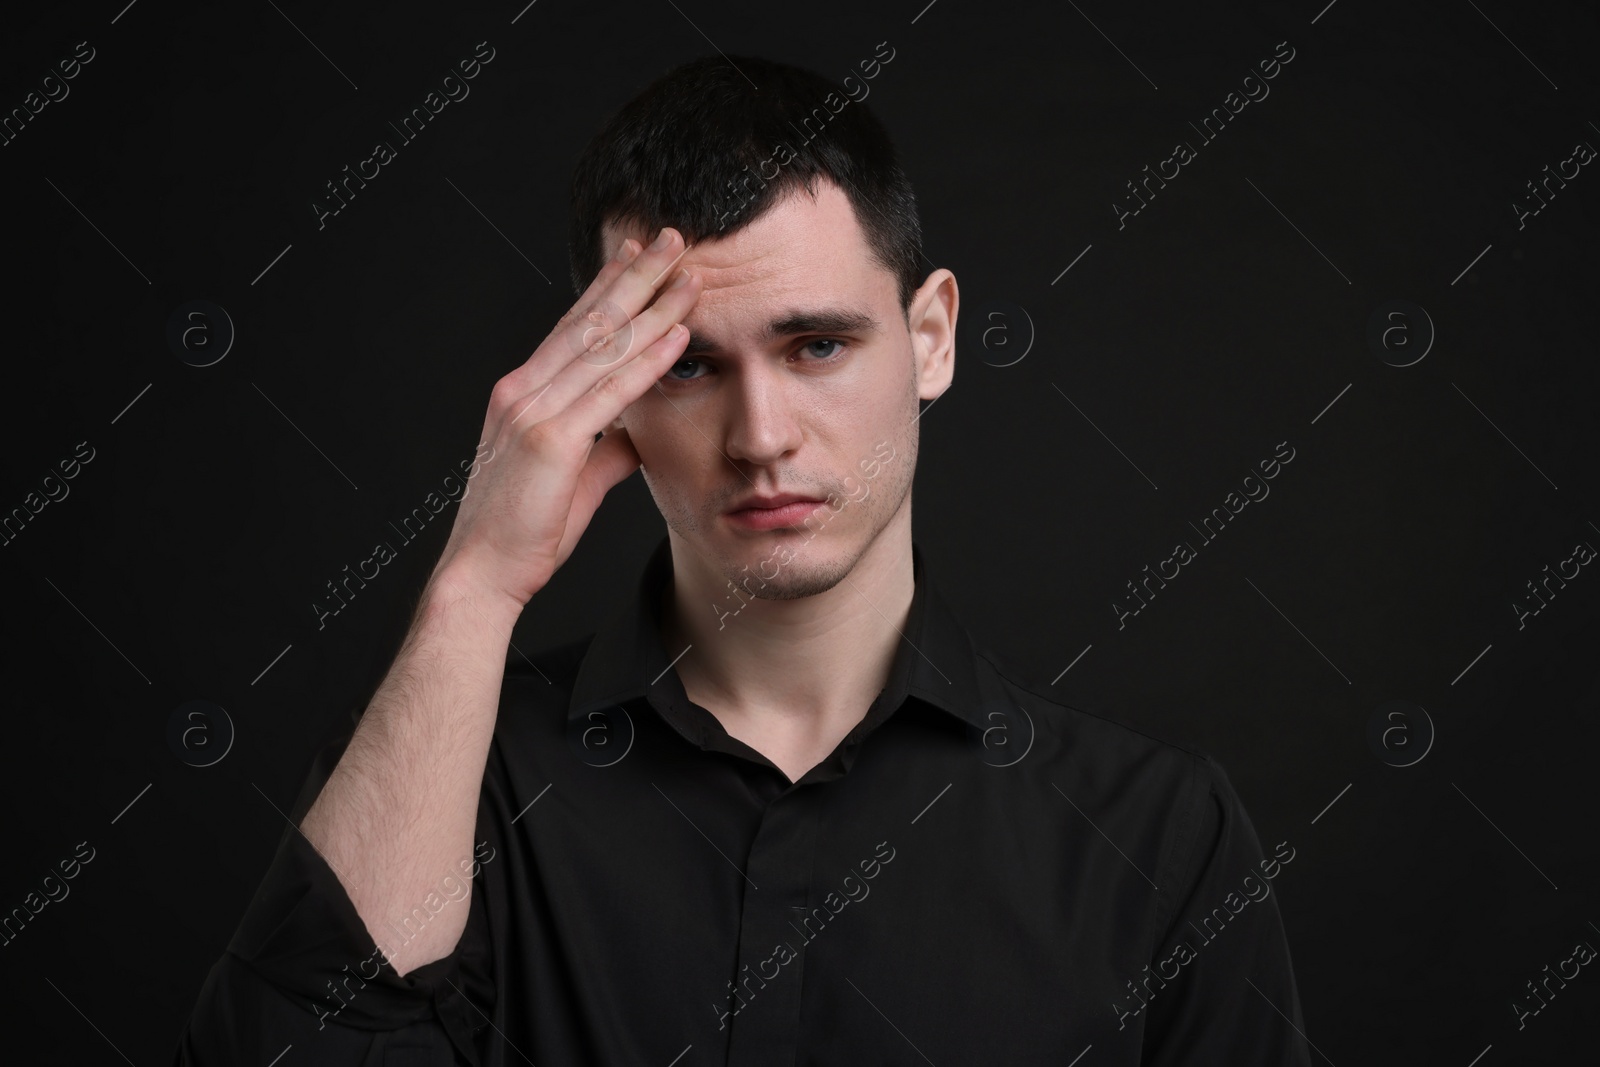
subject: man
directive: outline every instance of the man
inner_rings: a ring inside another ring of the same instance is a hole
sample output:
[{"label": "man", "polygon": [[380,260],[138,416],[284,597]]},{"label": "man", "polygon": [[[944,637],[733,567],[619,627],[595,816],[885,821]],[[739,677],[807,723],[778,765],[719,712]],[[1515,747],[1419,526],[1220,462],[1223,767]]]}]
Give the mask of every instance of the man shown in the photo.
[{"label": "man", "polygon": [[[574,172],[573,273],[581,298],[529,359],[494,385],[482,438],[488,446],[400,652],[347,743],[317,768],[260,891],[204,987],[177,1056],[180,1064],[1073,1064],[1308,1064],[1299,1003],[1271,881],[1294,856],[1286,841],[1268,858],[1223,771],[1210,759],[1058,702],[975,648],[938,593],[911,535],[910,491],[917,453],[919,401],[937,399],[952,382],[959,291],[949,269],[919,277],[920,237],[913,194],[878,121],[815,74],[752,58],[715,56],[673,70],[624,108],[589,146]],[[510,629],[574,549],[606,491],[639,466],[667,525],[632,603],[593,637],[507,664]],[[1011,506],[973,493],[974,507]]]}]

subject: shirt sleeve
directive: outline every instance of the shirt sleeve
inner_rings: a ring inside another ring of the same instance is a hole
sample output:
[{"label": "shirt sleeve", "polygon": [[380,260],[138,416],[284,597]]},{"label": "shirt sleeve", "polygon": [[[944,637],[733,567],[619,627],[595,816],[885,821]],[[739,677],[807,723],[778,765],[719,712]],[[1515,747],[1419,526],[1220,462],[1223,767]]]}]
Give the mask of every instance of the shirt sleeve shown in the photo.
[{"label": "shirt sleeve", "polygon": [[[285,1064],[440,1067],[480,1063],[474,1037],[488,1022],[474,1006],[494,999],[488,980],[485,904],[481,878],[473,878],[467,928],[453,953],[400,975],[387,961],[335,873],[297,827],[348,743],[348,735],[322,749],[295,805],[274,858],[222,957],[211,968],[182,1034],[174,1062],[179,1067],[267,1064],[286,1052]],[[399,932],[383,947],[392,952],[401,940]]]},{"label": "shirt sleeve", "polygon": [[1141,985],[1149,999],[1141,1063],[1169,1067],[1228,1064],[1232,1067],[1310,1067],[1310,1052],[1274,881],[1288,869],[1296,852],[1287,840],[1276,845],[1270,856],[1264,854],[1253,825],[1220,764],[1209,757],[1196,757],[1187,845],[1173,869],[1175,904],[1158,928],[1163,930]]}]

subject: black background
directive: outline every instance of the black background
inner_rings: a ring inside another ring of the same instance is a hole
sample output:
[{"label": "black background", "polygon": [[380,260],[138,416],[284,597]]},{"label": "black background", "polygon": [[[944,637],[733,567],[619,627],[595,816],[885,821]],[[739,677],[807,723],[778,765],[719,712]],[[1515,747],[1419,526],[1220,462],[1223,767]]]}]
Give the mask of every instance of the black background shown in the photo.
[{"label": "black background", "polygon": [[[529,354],[571,302],[565,242],[569,166],[603,118],[671,65],[717,50],[800,63],[838,82],[887,40],[895,56],[868,85],[920,196],[927,262],[959,277],[962,341],[954,387],[924,414],[914,528],[942,586],[979,640],[1075,701],[1219,757],[1267,843],[1288,840],[1298,856],[1277,883],[1311,1038],[1323,1063],[1567,1063],[1594,1058],[1597,963],[1518,1028],[1511,1002],[1583,940],[1600,947],[1594,792],[1598,578],[1588,566],[1518,628],[1527,582],[1600,537],[1594,438],[1597,166],[1586,166],[1518,228],[1525,184],[1600,137],[1592,5],[1477,3],[1110,4],[830,3],[762,7],[721,2],[418,4],[324,10],[298,0],[221,6],[116,0],[7,13],[0,106],[7,114],[84,40],[96,56],[1,152],[7,333],[0,513],[11,514],[85,440],[96,457],[0,549],[7,612],[1,911],[9,914],[83,840],[96,850],[69,888],[0,950],[10,989],[0,1043],[58,1042],[54,1063],[162,1062],[265,867],[315,750],[341,730],[381,677],[450,525],[451,508],[320,630],[310,603],[473,452],[492,382]],[[631,587],[663,524],[637,475],[613,491],[574,556],[521,620],[514,643],[527,650],[589,632]],[[427,129],[320,230],[310,203],[483,40],[496,56]],[[173,711],[196,698],[223,706],[237,734],[220,763],[190,767],[167,741]],[[167,343],[168,319],[192,299],[221,305],[237,333],[225,359],[195,368]],[[1213,542],[1191,530],[1283,442],[1296,456]],[[1295,58],[1208,144],[1192,129],[1285,40]],[[1424,709],[1437,734],[1420,763],[1394,768],[1368,743],[1368,722],[1392,699],[1413,705],[1390,749],[1421,751]],[[1184,539],[1199,555],[1120,628],[1112,604]],[[1114,205],[1182,139],[1198,156],[1119,229]],[[1369,319],[1393,299],[1421,307],[1400,321],[1387,349],[1368,343]]]}]

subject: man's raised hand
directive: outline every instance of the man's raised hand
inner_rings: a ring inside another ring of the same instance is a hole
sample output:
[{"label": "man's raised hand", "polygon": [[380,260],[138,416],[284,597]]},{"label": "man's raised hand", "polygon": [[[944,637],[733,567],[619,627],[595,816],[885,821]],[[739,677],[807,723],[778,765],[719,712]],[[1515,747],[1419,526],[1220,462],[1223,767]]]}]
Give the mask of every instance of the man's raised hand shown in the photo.
[{"label": "man's raised hand", "polygon": [[481,440],[493,443],[493,461],[481,467],[478,491],[464,495],[435,574],[446,573],[472,595],[506,600],[519,612],[570,555],[607,491],[641,465],[626,430],[615,424],[623,411],[655,384],[682,354],[690,332],[681,323],[701,293],[702,279],[675,265],[685,251],[680,233],[667,227],[649,249],[629,237],[528,360],[499,380],[492,391]]}]

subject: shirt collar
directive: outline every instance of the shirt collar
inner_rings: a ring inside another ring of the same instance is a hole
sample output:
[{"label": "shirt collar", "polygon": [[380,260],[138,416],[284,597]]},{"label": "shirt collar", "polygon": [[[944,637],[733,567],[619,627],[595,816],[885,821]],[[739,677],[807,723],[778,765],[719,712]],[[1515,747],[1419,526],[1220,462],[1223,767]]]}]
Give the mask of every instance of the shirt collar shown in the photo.
[{"label": "shirt collar", "polygon": [[[592,712],[652,694],[653,689],[670,696],[683,692],[675,673],[667,677],[672,661],[664,649],[659,622],[662,597],[672,579],[670,539],[664,535],[646,562],[633,599],[594,634],[576,674],[568,707],[568,722],[579,722]],[[968,633],[933,584],[921,549],[913,542],[912,554],[915,589],[903,635],[896,649],[883,696],[888,710],[897,709],[910,695],[982,730],[992,725],[985,718],[975,664],[977,653]]]}]

